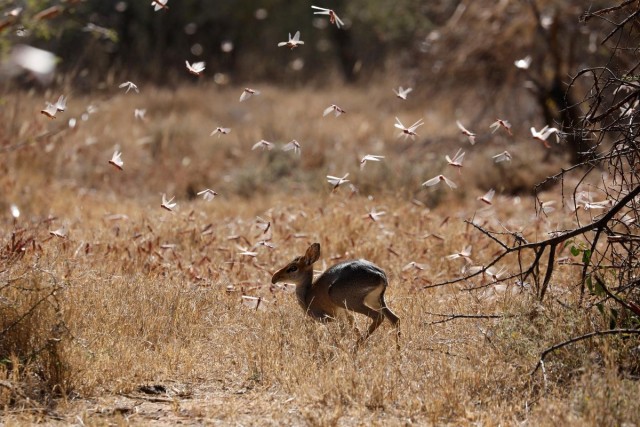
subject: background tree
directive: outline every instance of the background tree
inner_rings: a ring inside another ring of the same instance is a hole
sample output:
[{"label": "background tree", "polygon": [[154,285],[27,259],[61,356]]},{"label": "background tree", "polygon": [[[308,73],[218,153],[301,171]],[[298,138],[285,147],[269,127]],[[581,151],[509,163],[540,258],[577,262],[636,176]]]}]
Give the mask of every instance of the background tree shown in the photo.
[{"label": "background tree", "polygon": [[[638,110],[640,87],[636,71],[640,62],[630,59],[630,53],[637,53],[638,29],[633,20],[640,11],[637,1],[626,1],[617,6],[587,11],[582,17],[581,22],[601,28],[598,44],[609,52],[608,60],[599,66],[583,68],[574,74],[566,87],[562,104],[574,112],[560,111],[568,121],[563,122],[565,132],[589,143],[589,147],[578,153],[585,160],[559,172],[539,185],[559,183],[558,192],[571,195],[567,202],[572,207],[575,225],[574,229],[553,231],[548,239],[528,242],[520,233],[486,229],[474,221],[468,222],[499,247],[499,254],[482,268],[462,278],[435,285],[439,286],[487,274],[504,259],[514,256],[519,260],[520,270],[514,274],[495,280],[501,282],[517,279],[522,286],[532,285],[541,303],[553,284],[554,273],[560,262],[557,255],[566,247],[576,259],[577,280],[574,289],[586,314],[592,318],[594,330],[586,334],[574,336],[543,351],[534,372],[541,368],[546,379],[544,360],[552,352],[576,342],[601,336],[624,336],[620,344],[626,350],[637,344],[640,327],[640,236],[637,229],[640,222],[640,175],[637,165],[640,160],[640,150],[637,139],[640,123]],[[631,352],[623,352],[619,363],[637,376],[640,366]],[[577,93],[584,93],[581,102],[572,101]],[[538,199],[540,215],[544,215],[542,201]]]}]

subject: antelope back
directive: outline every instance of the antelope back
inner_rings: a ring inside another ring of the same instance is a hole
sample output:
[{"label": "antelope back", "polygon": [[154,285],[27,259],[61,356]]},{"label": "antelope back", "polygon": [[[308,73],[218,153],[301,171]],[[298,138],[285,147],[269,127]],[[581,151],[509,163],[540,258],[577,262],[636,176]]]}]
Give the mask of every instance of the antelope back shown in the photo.
[{"label": "antelope back", "polygon": [[325,284],[331,298],[335,303],[348,309],[357,310],[356,308],[364,304],[373,309],[379,309],[381,306],[381,298],[387,285],[387,277],[383,270],[367,260],[350,260],[335,265],[330,268],[316,281],[315,288],[322,288]]}]

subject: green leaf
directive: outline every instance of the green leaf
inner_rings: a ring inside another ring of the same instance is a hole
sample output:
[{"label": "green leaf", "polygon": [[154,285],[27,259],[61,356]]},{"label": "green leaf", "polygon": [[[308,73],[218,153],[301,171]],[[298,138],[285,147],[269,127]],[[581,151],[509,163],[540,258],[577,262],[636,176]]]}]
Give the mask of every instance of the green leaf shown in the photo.
[{"label": "green leaf", "polygon": [[604,288],[601,281],[596,279],[596,282],[593,290],[595,295],[598,296],[602,296],[606,294],[604,290]]},{"label": "green leaf", "polygon": [[589,293],[592,295],[602,295],[603,291],[602,286],[598,286],[597,283],[594,287],[593,281],[590,274],[587,274],[587,278],[586,278],[585,282],[587,285],[587,289],[589,289]]},{"label": "green leaf", "polygon": [[609,325],[610,329],[614,329],[617,325],[618,315],[618,310],[613,308],[611,308],[610,311],[610,320]]},{"label": "green leaf", "polygon": [[578,256],[580,254],[581,250],[581,249],[575,246],[571,246],[570,250],[572,255],[574,256]]},{"label": "green leaf", "polygon": [[602,278],[598,275],[595,276],[596,281],[596,285],[594,290],[596,294],[596,295],[601,296],[606,295],[606,291],[605,290],[606,288],[605,283]]},{"label": "green leaf", "polygon": [[586,265],[588,265],[590,261],[591,255],[591,250],[586,249],[583,251],[582,262]]}]

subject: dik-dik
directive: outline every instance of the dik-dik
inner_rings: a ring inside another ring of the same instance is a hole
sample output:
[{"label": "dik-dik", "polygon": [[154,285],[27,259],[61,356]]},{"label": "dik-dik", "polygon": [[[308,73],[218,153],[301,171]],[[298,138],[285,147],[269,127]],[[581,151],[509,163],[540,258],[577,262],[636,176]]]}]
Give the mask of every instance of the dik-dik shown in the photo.
[{"label": "dik-dik", "polygon": [[319,321],[330,321],[344,313],[353,325],[353,317],[350,311],[363,314],[371,318],[372,322],[366,334],[360,338],[359,343],[367,339],[380,325],[386,317],[396,328],[396,341],[399,346],[399,319],[396,315],[387,305],[384,298],[384,294],[388,283],[387,276],[383,270],[369,261],[361,259],[345,261],[334,265],[328,269],[314,281],[313,276],[313,264],[320,258],[320,243],[313,243],[306,251],[305,255],[297,257],[273,275],[271,283],[286,282],[295,284],[298,302],[308,315]]}]

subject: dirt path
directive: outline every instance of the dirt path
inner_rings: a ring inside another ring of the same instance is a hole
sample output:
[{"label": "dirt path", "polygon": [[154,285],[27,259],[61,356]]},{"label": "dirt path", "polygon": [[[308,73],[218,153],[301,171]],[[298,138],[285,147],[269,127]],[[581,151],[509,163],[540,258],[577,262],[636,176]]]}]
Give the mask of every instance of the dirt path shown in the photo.
[{"label": "dirt path", "polygon": [[[17,411],[3,418],[3,425],[10,425],[37,422],[49,425],[145,425],[163,426],[184,425],[277,425],[297,425],[304,424],[304,419],[301,415],[294,398],[275,392],[267,392],[269,397],[265,400],[265,391],[255,391],[242,388],[235,390],[222,390],[219,385],[212,386],[200,385],[193,387],[175,384],[167,385],[141,386],[136,392],[102,396],[91,399],[79,399],[61,405],[54,410],[37,415],[21,411]],[[265,404],[282,406],[278,419],[264,419]]]}]

